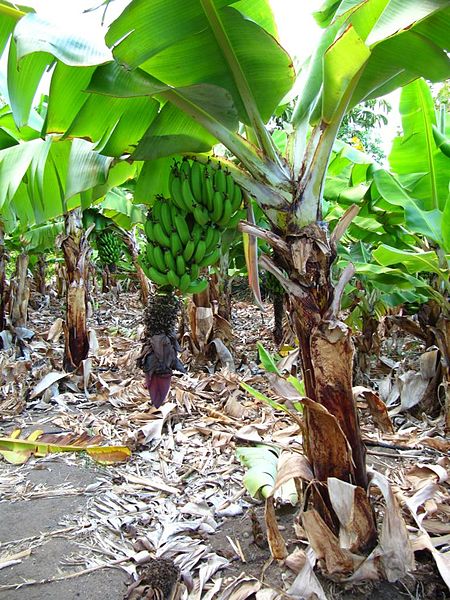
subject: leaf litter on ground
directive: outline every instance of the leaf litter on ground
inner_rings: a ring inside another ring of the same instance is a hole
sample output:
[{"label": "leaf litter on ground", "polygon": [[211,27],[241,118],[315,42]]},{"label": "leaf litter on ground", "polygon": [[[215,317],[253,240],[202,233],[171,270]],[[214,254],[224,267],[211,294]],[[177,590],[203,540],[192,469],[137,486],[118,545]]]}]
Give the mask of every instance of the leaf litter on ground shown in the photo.
[{"label": "leaf litter on ground", "polygon": [[[32,316],[36,335],[29,343],[29,359],[18,361],[12,351],[2,353],[1,399],[10,409],[2,414],[4,435],[19,427],[28,433],[37,428],[80,435],[101,436],[106,443],[128,446],[134,451],[129,463],[111,466],[98,477],[97,482],[71,491],[86,494],[88,504],[82,514],[66,516],[54,531],[81,532],[76,538],[81,553],[65,563],[75,575],[82,565],[85,570],[102,568],[113,563],[125,570],[137,582],[146,581],[144,567],[155,560],[170,560],[182,576],[177,593],[184,598],[277,598],[281,593],[297,599],[314,593],[320,598],[328,597],[314,570],[318,560],[300,527],[299,541],[287,540],[287,556],[272,584],[261,576],[266,570],[246,572],[247,564],[243,562],[251,546],[243,547],[244,538],[220,532],[232,519],[245,520],[256,503],[242,488],[243,470],[235,455],[236,446],[260,442],[284,449],[271,482],[275,491],[292,475],[306,479],[311,476],[301,454],[299,428],[287,414],[278,412],[243,392],[239,384],[243,381],[282,403],[293,391],[278,380],[269,389],[255,342],[261,340],[272,351],[269,308],[263,316],[263,323],[255,323],[254,308],[242,302],[235,309],[236,336],[234,352],[237,374],[230,371],[190,373],[176,379],[169,400],[157,411],[151,405],[135,363],[141,331],[142,311],[136,299],[128,294],[119,307],[105,298],[91,322],[92,336],[89,383],[63,373],[59,367],[63,350],[59,331],[62,306],[56,304]],[[448,576],[449,517],[447,444],[430,421],[404,415],[399,428],[399,416],[363,393],[358,399],[363,411],[363,433],[371,448],[380,445],[376,455],[369,455],[376,469],[386,472],[381,491],[388,501],[384,509],[389,513],[395,495],[398,506],[391,515],[398,519],[400,510],[408,525],[408,537],[414,549],[426,548],[432,553],[445,582]],[[26,486],[27,469],[46,459],[30,457],[28,464],[4,471],[6,485],[0,485],[5,501],[68,491],[70,486]],[[402,457],[402,448],[426,450],[420,461]],[[57,458],[73,465],[80,463],[76,455],[68,454]],[[269,501],[269,524],[277,521],[274,502]],[[392,448],[396,458],[383,458],[383,443]],[[20,542],[17,553],[32,549],[32,542]],[[279,544],[284,530],[276,525],[274,542]],[[293,352],[286,354],[283,364],[293,365]],[[8,544],[8,554],[1,554],[0,561],[14,554]]]}]

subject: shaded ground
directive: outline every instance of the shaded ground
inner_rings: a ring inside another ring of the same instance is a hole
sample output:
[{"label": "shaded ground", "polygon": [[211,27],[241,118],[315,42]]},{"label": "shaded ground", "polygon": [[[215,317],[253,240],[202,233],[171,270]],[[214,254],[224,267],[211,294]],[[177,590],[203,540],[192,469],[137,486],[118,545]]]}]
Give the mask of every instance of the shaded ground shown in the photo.
[{"label": "shaded ground", "polygon": [[[47,340],[47,333],[61,313],[58,304],[32,313],[31,325],[37,333],[31,345],[27,366],[4,355],[2,393],[11,415],[2,417],[2,436],[19,426],[26,434],[36,429],[104,436],[105,443],[128,444],[134,451],[129,463],[103,468],[82,454],[68,454],[29,460],[23,467],[0,462],[0,598],[7,600],[122,599],[131,580],[139,576],[151,558],[173,560],[183,574],[182,597],[196,598],[282,598],[296,574],[271,560],[269,551],[255,529],[255,518],[264,531],[262,504],[242,492],[242,469],[235,459],[235,446],[259,439],[292,447],[298,443],[298,430],[283,414],[275,417],[272,410],[241,393],[234,375],[228,373],[187,375],[175,381],[171,397],[160,413],[151,407],[134,363],[139,347],[140,308],[134,296],[123,296],[119,305],[112,299],[104,298],[92,321],[100,348],[93,353],[89,393],[84,395],[74,379],[51,387],[27,402],[24,412],[23,399],[50,370],[59,371],[62,351],[61,339]],[[446,598],[446,589],[427,553],[418,554],[418,573],[395,585],[381,582],[354,587],[322,581],[329,599],[392,600],[399,598]],[[270,309],[263,322],[246,303],[240,303],[235,314],[235,354],[245,358],[240,377],[253,377],[252,383],[261,385],[254,342],[262,340],[270,348]],[[419,461],[434,463],[446,455],[438,449],[413,443],[410,431],[408,450],[370,446],[368,463],[392,476],[396,485],[405,487],[404,470]],[[303,548],[293,528],[296,510],[289,505],[278,511],[278,521],[291,553],[296,547]],[[365,434],[374,443],[383,439],[366,414]],[[268,595],[244,595],[241,585],[265,589]],[[424,438],[420,424],[414,424],[414,439]],[[236,589],[228,594],[227,587],[235,582]],[[444,536],[445,520],[441,521],[440,533]],[[448,506],[448,494],[441,502]],[[31,580],[37,583],[17,587]]]}]

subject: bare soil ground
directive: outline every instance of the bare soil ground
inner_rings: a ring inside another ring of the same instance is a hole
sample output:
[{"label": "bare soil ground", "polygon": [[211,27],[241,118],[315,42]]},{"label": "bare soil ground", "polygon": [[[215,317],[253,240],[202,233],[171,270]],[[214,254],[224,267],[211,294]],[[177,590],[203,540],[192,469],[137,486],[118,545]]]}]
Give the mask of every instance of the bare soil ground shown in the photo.
[{"label": "bare soil ground", "polygon": [[[123,294],[119,300],[105,296],[100,299],[91,323],[98,345],[93,339],[89,381],[72,376],[45,387],[42,383],[48,372],[61,372],[62,338],[57,336],[58,318],[63,316],[61,303],[53,299],[48,307],[35,298],[35,310],[30,311],[30,327],[36,332],[22,359],[13,350],[1,352],[0,435],[6,436],[19,427],[22,437],[38,429],[48,432],[99,435],[105,444],[126,444],[133,450],[130,461],[106,467],[98,464],[82,453],[52,454],[16,465],[0,460],[0,598],[6,600],[104,600],[123,599],[131,582],[144,578],[132,599],[169,597],[149,594],[165,588],[148,570],[155,559],[158,576],[166,583],[172,575],[164,560],[173,561],[183,576],[177,590],[179,597],[192,599],[299,598],[286,593],[297,575],[285,565],[271,560],[265,541],[263,503],[250,497],[242,487],[243,470],[235,457],[235,447],[258,440],[290,447],[298,443],[299,430],[288,418],[241,392],[234,373],[205,370],[176,378],[170,396],[160,412],[152,408],[135,365],[141,331],[141,308],[134,294]],[[448,471],[447,450],[439,434],[440,423],[397,415],[396,435],[382,435],[376,428],[365,406],[361,405],[365,438],[369,443],[368,463],[386,474],[400,493],[413,495],[419,475],[414,470],[416,463],[438,464]],[[319,575],[326,599],[448,599],[448,591],[428,552],[416,552],[416,572],[395,583],[379,581],[355,585],[333,582]],[[270,306],[263,315],[245,301],[236,303],[234,315],[234,354],[241,371],[237,375],[268,392],[257,360],[256,340],[272,349]],[[449,487],[443,475],[428,511],[433,534],[448,537],[450,530]],[[294,528],[298,508],[288,504],[278,508],[277,519],[289,552],[305,547]],[[36,394],[39,382],[44,389]]]}]

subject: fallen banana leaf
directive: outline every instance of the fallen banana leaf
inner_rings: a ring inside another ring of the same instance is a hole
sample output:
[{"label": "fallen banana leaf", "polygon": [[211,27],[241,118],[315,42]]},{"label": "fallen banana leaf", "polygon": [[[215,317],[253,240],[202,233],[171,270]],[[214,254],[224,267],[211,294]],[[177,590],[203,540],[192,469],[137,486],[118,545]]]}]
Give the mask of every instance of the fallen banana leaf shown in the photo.
[{"label": "fallen banana leaf", "polygon": [[101,440],[101,436],[93,436],[70,434],[45,434],[40,430],[33,431],[26,439],[19,439],[20,430],[16,430],[8,437],[0,437],[0,453],[8,463],[19,465],[24,464],[31,456],[42,457],[50,453],[69,452],[86,452],[92,459],[101,464],[107,465],[125,461],[131,456],[131,450],[125,446],[100,446],[95,443]]}]

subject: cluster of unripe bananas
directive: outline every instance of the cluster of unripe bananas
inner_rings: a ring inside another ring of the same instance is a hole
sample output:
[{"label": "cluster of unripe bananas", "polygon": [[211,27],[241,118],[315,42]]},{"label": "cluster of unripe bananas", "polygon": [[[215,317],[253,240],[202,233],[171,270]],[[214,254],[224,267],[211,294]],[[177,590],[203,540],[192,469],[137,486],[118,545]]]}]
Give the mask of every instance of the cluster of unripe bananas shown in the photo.
[{"label": "cluster of unripe bananas", "polygon": [[243,215],[239,209],[242,203],[242,192],[229,173],[221,168],[213,169],[210,165],[184,159],[181,163],[175,163],[171,170],[169,184],[171,199],[157,196],[145,223],[144,227],[148,242],[142,260],[142,266],[148,277],[157,284],[178,289],[183,293],[199,293],[207,287],[207,281],[200,276],[202,268],[216,264],[220,258],[220,241],[222,232],[226,229],[236,227]]},{"label": "cluster of unripe bananas", "polygon": [[117,236],[112,231],[104,230],[96,238],[98,254],[101,262],[109,267],[115,267],[121,255],[121,243]]}]

